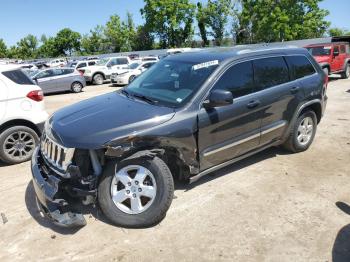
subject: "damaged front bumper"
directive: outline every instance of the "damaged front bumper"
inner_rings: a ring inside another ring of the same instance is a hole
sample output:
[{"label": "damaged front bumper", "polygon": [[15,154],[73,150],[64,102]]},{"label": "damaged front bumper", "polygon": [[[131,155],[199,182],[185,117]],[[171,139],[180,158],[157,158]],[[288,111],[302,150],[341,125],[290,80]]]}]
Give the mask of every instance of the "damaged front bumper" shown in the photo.
[{"label": "damaged front bumper", "polygon": [[[40,152],[39,147],[36,148],[32,158],[31,168],[32,172],[34,189],[35,190],[38,207],[42,213],[54,223],[57,225],[65,227],[69,227],[86,226],[86,221],[82,214],[74,211],[74,209],[69,201],[70,196],[65,185],[66,181],[53,172],[47,165],[43,159]],[[74,188],[69,188],[70,193],[74,191]],[[80,189],[76,189],[77,191],[81,191]],[[91,192],[87,193],[91,195]]]}]

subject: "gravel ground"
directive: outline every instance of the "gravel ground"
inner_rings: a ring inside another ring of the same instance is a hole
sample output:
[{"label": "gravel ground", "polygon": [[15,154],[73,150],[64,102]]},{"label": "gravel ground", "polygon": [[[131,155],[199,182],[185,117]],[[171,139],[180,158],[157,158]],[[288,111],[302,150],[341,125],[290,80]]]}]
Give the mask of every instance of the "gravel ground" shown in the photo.
[{"label": "gravel ground", "polygon": [[[105,261],[257,261],[350,261],[350,206],[350,153],[350,80],[339,80],[335,79],[330,82],[328,90],[329,99],[326,114],[320,125],[313,145],[306,153],[292,154],[278,148],[272,148],[212,174],[192,185],[177,186],[174,200],[165,219],[154,228],[133,230],[114,227],[107,222],[101,213],[85,214],[88,225],[79,230],[59,229],[41,218],[35,207],[29,162],[12,166],[0,165],[0,261],[37,261],[41,260],[58,261],[64,260]],[[103,93],[117,89],[108,85],[87,87],[82,94],[60,94],[46,97],[46,106],[49,113],[69,104]]]}]

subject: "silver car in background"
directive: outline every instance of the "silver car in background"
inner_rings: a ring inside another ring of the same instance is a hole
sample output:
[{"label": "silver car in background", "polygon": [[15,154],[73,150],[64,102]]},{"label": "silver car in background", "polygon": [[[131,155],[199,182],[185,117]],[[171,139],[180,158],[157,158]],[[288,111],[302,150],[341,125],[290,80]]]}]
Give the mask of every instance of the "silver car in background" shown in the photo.
[{"label": "silver car in background", "polygon": [[81,72],[78,71],[73,68],[50,68],[52,69],[47,69],[39,71],[30,72],[30,76],[41,88],[45,95],[46,94],[65,91],[71,91],[75,93],[79,93],[86,86],[86,82],[84,77]]}]

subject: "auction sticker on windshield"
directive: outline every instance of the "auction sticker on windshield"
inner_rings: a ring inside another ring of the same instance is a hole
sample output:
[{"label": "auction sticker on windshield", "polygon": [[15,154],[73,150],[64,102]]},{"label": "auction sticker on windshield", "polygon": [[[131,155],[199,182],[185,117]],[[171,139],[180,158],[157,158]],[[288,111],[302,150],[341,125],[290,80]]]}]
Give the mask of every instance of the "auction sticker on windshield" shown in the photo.
[{"label": "auction sticker on windshield", "polygon": [[210,67],[211,66],[218,65],[219,63],[219,61],[217,60],[212,60],[214,61],[210,61],[199,64],[193,66],[192,68],[194,71],[197,70],[204,68]]}]

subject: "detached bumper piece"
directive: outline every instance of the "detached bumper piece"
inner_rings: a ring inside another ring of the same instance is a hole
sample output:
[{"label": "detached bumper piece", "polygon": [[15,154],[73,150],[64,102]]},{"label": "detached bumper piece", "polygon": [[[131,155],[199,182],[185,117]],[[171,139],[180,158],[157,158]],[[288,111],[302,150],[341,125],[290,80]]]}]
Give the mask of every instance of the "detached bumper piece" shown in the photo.
[{"label": "detached bumper piece", "polygon": [[[32,168],[33,184],[37,199],[37,204],[40,211],[56,225],[64,227],[80,227],[86,225],[86,221],[82,214],[73,211],[71,204],[66,200],[71,198],[69,192],[75,191],[79,191],[79,196],[82,195],[83,190],[71,188],[67,189],[65,185],[66,179],[61,178],[48,168],[42,157],[38,147],[33,154],[31,168]],[[90,191],[85,193],[87,196],[95,193]]]}]

